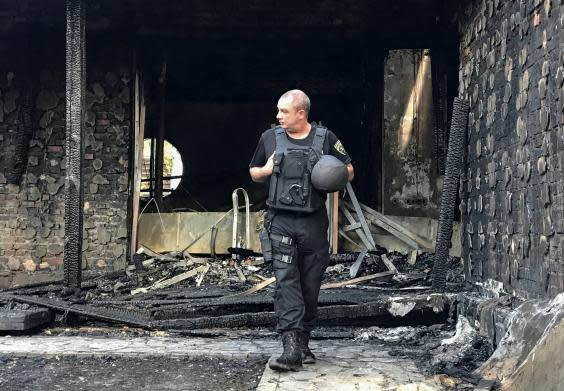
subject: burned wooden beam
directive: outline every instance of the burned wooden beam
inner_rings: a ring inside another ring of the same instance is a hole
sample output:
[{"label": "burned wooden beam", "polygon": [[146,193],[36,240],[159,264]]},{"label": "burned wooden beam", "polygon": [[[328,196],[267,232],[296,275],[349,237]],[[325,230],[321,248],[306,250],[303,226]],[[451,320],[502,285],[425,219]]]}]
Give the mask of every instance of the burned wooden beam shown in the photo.
[{"label": "burned wooden beam", "polygon": [[469,106],[467,102],[455,97],[453,107],[452,122],[449,139],[445,172],[441,197],[441,201],[433,270],[433,288],[439,290],[444,290],[446,286],[447,262],[451,241],[456,200],[458,190],[460,173],[462,161],[462,157],[464,153],[464,142],[468,119]]},{"label": "burned wooden beam", "polygon": [[[141,305],[137,306],[124,301],[101,306],[72,303],[64,300],[9,294],[1,294],[0,299],[36,305],[52,309],[56,311],[108,322],[123,324],[150,329],[188,329],[268,326],[274,324],[275,314],[273,310],[272,298],[268,296],[257,296],[231,297],[220,300],[202,300],[195,303],[186,303],[174,305],[167,305],[151,308]],[[394,297],[383,295],[370,297],[369,293],[364,292],[362,296],[344,298],[340,295],[321,295],[318,313],[320,321],[329,324],[353,325],[357,323],[375,322],[379,319],[385,322],[400,323],[420,316],[425,313],[431,317],[438,316],[446,316],[453,302],[452,298],[445,294],[417,295]],[[357,302],[366,298],[367,302]]]},{"label": "burned wooden beam", "polygon": [[126,309],[112,309],[90,306],[91,305],[75,304],[59,300],[43,298],[32,296],[23,296],[7,294],[2,294],[0,298],[22,303],[32,304],[67,313],[78,315],[109,322],[126,324],[137,327],[151,328],[150,322],[150,318],[140,315],[140,310],[135,311]]},{"label": "burned wooden beam", "polygon": [[357,259],[350,268],[350,277],[354,279],[357,275],[361,265],[363,261],[367,254],[367,250],[361,252],[357,258]]},{"label": "burned wooden beam", "polygon": [[276,278],[275,277],[271,277],[258,284],[251,288],[243,292],[233,295],[233,297],[244,296],[257,292],[263,289],[271,284],[275,282]]},{"label": "burned wooden beam", "polygon": [[48,308],[37,308],[33,309],[0,309],[0,331],[23,331],[42,326],[51,322],[53,318],[53,314]]},{"label": "burned wooden beam", "polygon": [[[400,322],[401,318],[405,318],[409,315],[419,318],[423,312],[428,313],[430,319],[441,314],[446,317],[450,303],[446,299],[439,303],[433,300],[428,300],[428,296],[420,296],[416,298],[404,298],[392,300],[385,299],[372,302],[353,305],[335,305],[318,308],[318,321],[322,324],[353,324],[378,317],[386,317],[388,323],[395,318],[395,322]],[[274,312],[249,312],[219,316],[208,316],[185,319],[171,319],[152,322],[152,327],[167,329],[203,329],[271,326],[275,324],[276,316]],[[368,322],[374,323],[374,320]]]},{"label": "burned wooden beam", "polygon": [[357,199],[354,191],[351,184],[347,182],[346,189],[351,200],[358,219],[362,227],[362,229],[371,247],[367,248],[369,250],[375,249],[375,243],[371,233],[369,229],[364,215],[361,209],[360,204]]},{"label": "burned wooden beam", "polygon": [[327,289],[338,288],[343,287],[349,285],[354,285],[359,283],[368,281],[376,279],[389,279],[398,272],[396,271],[384,271],[386,272],[377,273],[370,275],[354,278],[349,280],[341,281],[333,283],[323,284],[320,289]]},{"label": "burned wooden beam", "polygon": [[[361,208],[366,214],[366,219],[372,224],[385,230],[392,235],[414,249],[423,249],[428,250],[432,248],[432,244],[426,240],[413,233],[395,221],[390,217],[382,214],[363,204],[360,204]],[[349,208],[353,206],[348,203]]]},{"label": "burned wooden beam", "polygon": [[209,265],[207,266],[200,266],[189,271],[180,274],[170,278],[163,281],[159,281],[152,285],[146,288],[138,288],[131,291],[131,295],[133,295],[141,293],[145,293],[151,290],[162,289],[180,282],[184,280],[195,276],[199,273],[204,271],[207,267],[209,270]]},{"label": "burned wooden beam", "polygon": [[[364,245],[366,250],[372,250],[375,248],[363,229],[360,227],[355,229],[356,233],[361,240]],[[350,226],[356,226],[357,222],[355,221],[353,216],[343,203],[339,205],[339,206],[343,214],[349,223]],[[372,238],[371,233],[369,238]]]},{"label": "burned wooden beam", "polygon": [[83,220],[83,181],[82,177],[83,147],[84,100],[85,82],[85,10],[82,0],[67,0],[66,5],[66,134],[65,142],[66,164],[65,191],[65,204],[64,277],[65,285],[69,288],[80,289],[81,283],[81,263]]}]

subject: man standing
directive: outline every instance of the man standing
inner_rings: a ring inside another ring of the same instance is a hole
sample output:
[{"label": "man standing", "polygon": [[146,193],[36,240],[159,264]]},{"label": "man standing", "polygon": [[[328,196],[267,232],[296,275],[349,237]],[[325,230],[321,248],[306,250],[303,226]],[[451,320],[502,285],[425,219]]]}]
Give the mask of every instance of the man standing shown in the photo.
[{"label": "man standing", "polygon": [[329,260],[329,246],[327,238],[328,220],[325,204],[326,195],[313,188],[310,177],[312,167],[322,155],[333,155],[346,165],[349,181],[353,179],[354,173],[350,158],[341,143],[333,133],[325,128],[309,122],[310,101],[307,95],[299,90],[292,90],[283,94],[277,104],[277,119],[280,125],[266,131],[262,134],[250,165],[250,174],[254,182],[266,182],[270,177],[270,184],[264,223],[265,229],[261,235],[261,242],[266,260],[271,259],[276,280],[274,307],[278,319],[277,332],[281,333],[284,352],[280,357],[269,360],[270,369],[281,371],[297,370],[305,363],[315,363],[315,357],[308,346],[310,333],[316,320],[318,298],[322,277]]}]

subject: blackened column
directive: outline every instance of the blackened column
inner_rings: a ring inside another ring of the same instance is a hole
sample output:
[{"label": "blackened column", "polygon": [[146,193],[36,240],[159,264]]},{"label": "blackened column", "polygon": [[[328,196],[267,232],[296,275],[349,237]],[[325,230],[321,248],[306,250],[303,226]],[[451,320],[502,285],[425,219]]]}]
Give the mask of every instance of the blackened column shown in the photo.
[{"label": "blackened column", "polygon": [[66,287],[79,289],[81,284],[81,263],[83,204],[82,163],[83,159],[83,135],[85,75],[85,16],[83,0],[66,0],[66,138],[65,142],[66,162],[65,195],[65,218],[64,261],[64,279]]}]

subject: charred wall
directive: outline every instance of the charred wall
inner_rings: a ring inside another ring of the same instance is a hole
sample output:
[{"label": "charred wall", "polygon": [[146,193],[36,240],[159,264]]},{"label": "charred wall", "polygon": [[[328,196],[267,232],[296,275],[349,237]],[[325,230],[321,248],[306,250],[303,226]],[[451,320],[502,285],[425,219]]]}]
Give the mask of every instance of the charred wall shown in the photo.
[{"label": "charred wall", "polygon": [[[65,130],[65,112],[64,33],[46,36],[34,36],[35,43],[25,48],[7,44],[18,40],[3,40],[0,75],[0,286],[24,282],[31,277],[22,272],[57,271],[62,269],[64,236]],[[98,269],[111,269],[124,265],[127,238],[129,118],[130,106],[130,63],[125,48],[107,50],[94,39],[86,47],[97,54],[87,57],[87,105],[85,129],[84,200],[83,268]],[[20,178],[13,175],[15,162],[24,159]],[[26,123],[28,113],[31,124],[28,130]],[[26,108],[26,99],[31,101],[30,108]]]},{"label": "charred wall", "polygon": [[463,253],[474,281],[496,280],[503,282],[505,289],[520,296],[531,297],[554,296],[564,290],[564,225],[563,221],[564,191],[564,177],[563,78],[564,65],[562,19],[564,7],[561,1],[507,1],[490,0],[469,2],[460,15],[462,33],[459,94],[470,102],[471,107],[468,132],[467,169],[462,180]]}]

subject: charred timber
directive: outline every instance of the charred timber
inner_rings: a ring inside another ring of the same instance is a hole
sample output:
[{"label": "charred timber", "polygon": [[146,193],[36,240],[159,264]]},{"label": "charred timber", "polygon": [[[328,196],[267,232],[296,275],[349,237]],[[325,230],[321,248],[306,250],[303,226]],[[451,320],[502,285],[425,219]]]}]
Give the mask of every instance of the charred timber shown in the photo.
[{"label": "charred timber", "polygon": [[[183,318],[207,316],[220,316],[232,314],[248,312],[250,308],[254,312],[269,311],[273,311],[273,300],[271,296],[259,297],[254,298],[234,298],[231,300],[202,302],[177,305],[169,305],[156,308],[153,313],[154,319],[164,319]],[[359,301],[342,300],[337,297],[329,297],[321,298],[320,296],[319,307],[327,306],[359,304]]]},{"label": "charred timber", "polygon": [[83,189],[82,176],[84,101],[85,81],[85,16],[83,0],[67,0],[66,5],[66,135],[65,143],[66,161],[65,194],[65,209],[64,272],[65,287],[78,290],[81,285],[81,257],[82,239]]},{"label": "charred timber", "polygon": [[[380,301],[354,305],[337,305],[318,308],[318,320],[320,324],[328,325],[333,324],[345,325],[362,324],[375,324],[375,318],[386,319],[382,323],[400,325],[405,320],[415,323],[425,324],[423,317],[428,317],[430,323],[435,323],[439,317],[443,322],[448,316],[450,305],[444,305],[439,312],[430,305],[420,303],[414,304],[412,309],[407,313],[400,316],[395,316],[389,311],[387,302]],[[175,319],[156,321],[151,324],[153,328],[170,329],[178,330],[244,327],[252,327],[271,326],[275,324],[276,316],[274,312],[253,312],[213,317],[208,316],[186,319]]]},{"label": "charred timber", "polygon": [[[172,310],[199,307],[213,307],[241,305],[244,306],[254,306],[274,303],[271,293],[266,295],[242,296],[206,297],[201,297],[174,299],[161,299],[157,300],[153,299],[119,300],[115,299],[111,300],[94,300],[90,305],[103,307],[110,306],[122,306],[133,305],[145,308],[155,307],[159,310]],[[325,291],[320,292],[318,303],[322,306],[342,304],[344,305],[353,304],[359,304],[376,300],[380,300],[383,295],[379,292],[369,292],[358,290],[344,289],[345,290]],[[386,293],[386,298],[390,297],[390,293]]]},{"label": "charred timber", "polygon": [[467,125],[469,107],[467,102],[459,98],[454,98],[452,122],[449,139],[446,164],[441,199],[437,238],[436,243],[433,270],[433,288],[437,290],[444,291],[446,287],[447,261],[451,244],[456,199],[458,192],[459,180],[464,150],[464,142]]},{"label": "charred timber", "polygon": [[7,294],[2,294],[0,299],[13,301],[23,303],[32,304],[62,312],[114,323],[118,323],[125,324],[137,327],[151,328],[150,319],[143,311],[123,308],[119,309],[111,309],[95,307],[81,304],[75,304],[59,300],[29,296],[23,296]]},{"label": "charred timber", "polygon": [[[90,305],[72,303],[60,300],[29,296],[24,296],[9,294],[0,294],[0,299],[37,305],[58,311],[104,321],[123,324],[150,329],[166,329],[181,330],[215,328],[250,327],[271,326],[275,321],[275,313],[271,311],[250,312],[217,316],[203,316],[188,318],[157,320],[150,310],[135,308],[124,306],[117,308],[103,308]],[[402,296],[394,299],[384,298],[366,303],[354,305],[337,305],[323,306],[318,309],[318,320],[324,325],[335,324],[343,325],[364,324],[373,324],[378,320],[378,324],[399,325],[406,323],[421,324],[443,321],[449,316],[454,304],[452,300],[448,295],[441,294]],[[261,310],[256,305],[251,308]]]}]

